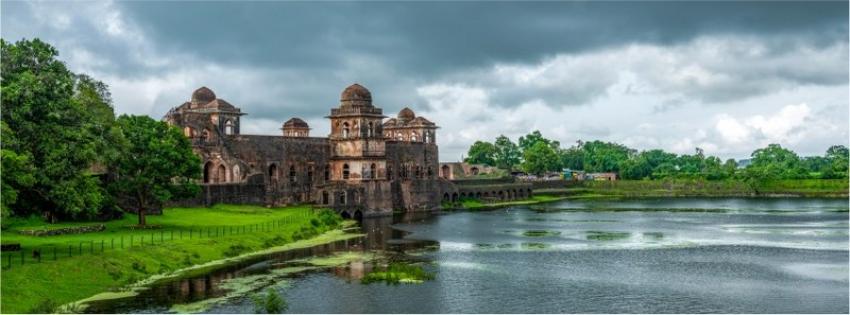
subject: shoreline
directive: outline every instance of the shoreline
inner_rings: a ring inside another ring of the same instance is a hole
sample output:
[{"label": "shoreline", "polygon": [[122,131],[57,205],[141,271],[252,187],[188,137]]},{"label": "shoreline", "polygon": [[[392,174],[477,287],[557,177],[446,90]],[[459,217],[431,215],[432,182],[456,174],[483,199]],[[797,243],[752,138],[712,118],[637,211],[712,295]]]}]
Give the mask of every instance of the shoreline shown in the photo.
[{"label": "shoreline", "polygon": [[211,270],[263,256],[290,250],[306,248],[364,236],[362,233],[346,233],[354,223],[346,221],[342,226],[336,229],[330,230],[310,239],[296,241],[283,245],[271,247],[233,257],[221,258],[164,273],[154,274],[142,280],[126,285],[119,291],[105,291],[86,298],[60,305],[58,311],[84,311],[90,302],[109,300],[137,296],[139,292],[160,281],[189,276],[193,274],[208,272]]}]

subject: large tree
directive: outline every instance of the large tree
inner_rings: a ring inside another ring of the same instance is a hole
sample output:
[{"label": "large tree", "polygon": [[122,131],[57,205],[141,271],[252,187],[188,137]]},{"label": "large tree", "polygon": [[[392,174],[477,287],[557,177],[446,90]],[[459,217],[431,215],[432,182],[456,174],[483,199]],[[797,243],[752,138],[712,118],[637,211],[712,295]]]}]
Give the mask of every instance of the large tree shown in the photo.
[{"label": "large tree", "polygon": [[778,144],[770,144],[767,147],[755,150],[751,156],[751,162],[746,169],[747,176],[752,179],[794,179],[805,178],[807,175],[802,166],[801,161],[797,154],[790,150],[783,148]]},{"label": "large tree", "polygon": [[846,146],[840,145],[834,145],[827,150],[825,158],[831,163],[831,167],[825,177],[834,178],[848,178],[848,163],[850,160],[850,151]]},{"label": "large tree", "polygon": [[[0,40],[2,48],[2,70],[0,74],[2,90],[2,120],[8,127],[3,130],[4,140],[14,138],[12,142],[4,141],[3,167],[17,163],[30,169],[32,181],[11,180],[6,186],[5,180],[8,173],[4,173],[4,187],[17,192],[18,198],[9,206],[14,213],[24,215],[42,211],[53,221],[58,216],[77,218],[93,216],[99,208],[104,197],[98,178],[91,175],[90,169],[101,153],[99,149],[104,148],[93,126],[97,124],[90,106],[92,98],[80,99],[78,77],[68,70],[63,62],[57,59],[58,51],[53,47],[39,40],[20,40],[13,44]],[[7,152],[15,152],[15,157]]]},{"label": "large tree", "polygon": [[558,149],[560,147],[560,143],[557,141],[548,139],[542,136],[541,132],[539,130],[535,130],[527,135],[520,137],[518,142],[519,146],[523,152],[529,149],[539,142],[542,142],[554,149]]},{"label": "large tree", "polygon": [[505,169],[509,171],[511,170],[520,163],[521,153],[518,146],[507,137],[501,134],[496,140],[494,144],[495,151],[493,156],[495,164],[498,168]]},{"label": "large tree", "polygon": [[132,116],[122,115],[117,122],[127,142],[115,164],[115,181],[110,184],[110,190],[115,193],[121,206],[128,210],[134,210],[138,213],[139,225],[145,225],[145,214],[147,210],[161,207],[163,203],[176,197],[190,196],[198,193],[199,188],[193,181],[201,176],[200,159],[193,153],[188,139],[176,128],[146,116]]},{"label": "large tree", "polygon": [[588,172],[619,172],[619,165],[636,152],[634,150],[620,144],[598,141],[585,142],[582,146],[584,153],[584,161],[583,162],[584,170]]},{"label": "large tree", "polygon": [[491,143],[482,141],[477,141],[469,148],[468,155],[464,160],[464,161],[471,164],[482,164],[490,166],[495,166],[495,158],[494,158],[496,150],[495,146]]},{"label": "large tree", "polygon": [[534,144],[534,145],[523,152],[523,161],[521,165],[522,168],[525,172],[535,174],[541,174],[548,171],[559,171],[561,167],[559,156],[553,148],[548,144],[542,141]]}]

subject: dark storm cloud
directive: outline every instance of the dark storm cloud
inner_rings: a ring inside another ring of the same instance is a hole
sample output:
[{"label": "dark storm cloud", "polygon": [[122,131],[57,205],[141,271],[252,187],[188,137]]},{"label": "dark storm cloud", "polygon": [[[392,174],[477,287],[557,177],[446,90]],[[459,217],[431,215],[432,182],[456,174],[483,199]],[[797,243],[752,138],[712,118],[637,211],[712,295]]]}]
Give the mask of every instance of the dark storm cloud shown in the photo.
[{"label": "dark storm cloud", "polygon": [[847,2],[800,2],[744,3],[722,2],[606,2],[486,3],[474,2],[452,3],[396,3],[374,2],[359,3],[219,2],[124,2],[125,12],[136,20],[165,49],[194,52],[221,62],[308,69],[331,69],[342,66],[346,54],[356,53],[380,56],[383,61],[409,75],[429,76],[461,67],[485,66],[497,62],[534,62],[542,57],[560,53],[578,52],[633,42],[671,44],[689,40],[696,36],[716,33],[797,36],[815,45],[827,45],[839,39],[847,39]]}]

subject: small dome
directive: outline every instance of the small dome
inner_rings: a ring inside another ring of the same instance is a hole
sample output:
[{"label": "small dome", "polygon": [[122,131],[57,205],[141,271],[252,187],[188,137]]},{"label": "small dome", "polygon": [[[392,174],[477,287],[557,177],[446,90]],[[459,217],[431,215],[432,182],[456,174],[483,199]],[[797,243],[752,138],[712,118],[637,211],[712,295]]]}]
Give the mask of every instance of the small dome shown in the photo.
[{"label": "small dome", "polygon": [[308,124],[300,118],[294,117],[287,121],[283,124],[283,128],[309,128]]},{"label": "small dome", "polygon": [[404,121],[409,121],[415,118],[415,114],[410,108],[406,107],[405,106],[398,114],[398,119]]},{"label": "small dome", "polygon": [[215,93],[210,89],[204,86],[194,91],[192,95],[192,103],[197,104],[205,104],[214,101],[216,97]]},{"label": "small dome", "polygon": [[367,106],[371,106],[372,100],[371,92],[368,89],[356,83],[347,87],[341,94],[341,101],[343,105]]}]

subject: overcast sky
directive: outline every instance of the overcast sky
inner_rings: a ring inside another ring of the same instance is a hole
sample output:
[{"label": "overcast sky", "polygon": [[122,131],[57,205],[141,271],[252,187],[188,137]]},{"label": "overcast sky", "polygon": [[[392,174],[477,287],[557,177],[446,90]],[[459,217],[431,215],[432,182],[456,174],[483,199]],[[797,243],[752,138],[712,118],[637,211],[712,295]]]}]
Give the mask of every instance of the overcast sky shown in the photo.
[{"label": "overcast sky", "polygon": [[660,148],[678,153],[692,153],[696,147],[723,158],[746,158],[756,148],[775,142],[805,155],[821,155],[831,144],[848,144],[848,2],[728,2],[684,3],[662,2],[429,3],[351,2],[321,3],[265,2],[243,3],[215,2],[2,2],[2,38],[11,41],[40,38],[56,46],[72,71],[86,73],[110,85],[117,113],[145,114],[157,118],[188,99],[195,88],[205,86],[249,114],[242,119],[243,134],[278,134],[281,123],[294,115],[309,121],[314,136],[326,136],[330,127],[324,117],[338,102],[341,90],[355,81],[371,89],[375,104],[392,117],[404,106],[437,123],[441,161],[459,160],[472,142],[506,135],[514,139],[536,129],[568,146],[579,140],[611,140],[640,150]]}]

